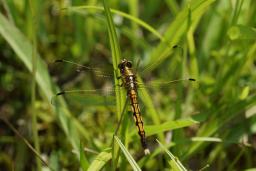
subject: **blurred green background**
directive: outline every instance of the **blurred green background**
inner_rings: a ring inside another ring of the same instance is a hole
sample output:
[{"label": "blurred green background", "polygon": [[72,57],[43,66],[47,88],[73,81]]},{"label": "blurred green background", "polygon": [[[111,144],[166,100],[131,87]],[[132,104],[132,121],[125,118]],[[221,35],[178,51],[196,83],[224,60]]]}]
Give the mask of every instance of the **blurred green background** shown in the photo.
[{"label": "blurred green background", "polygon": [[[0,0],[0,7],[0,117],[0,170],[13,170],[18,171],[31,170],[131,170],[138,167],[144,170],[201,170],[256,170],[256,98],[255,94],[256,70],[256,0],[165,0],[161,1],[151,0],[144,1],[132,0],[123,1],[109,0],[105,2],[105,9],[102,0],[54,0],[50,1],[38,0]],[[76,66],[66,63],[53,63],[58,59],[69,60],[86,66],[99,68],[105,74],[116,74],[116,62],[126,58],[139,65],[136,71],[146,84],[151,81],[161,82],[191,77],[196,79],[196,82],[183,81],[159,88],[148,85],[139,92],[141,99],[140,103],[151,154],[144,157],[129,105],[117,136],[124,145],[125,150],[120,150],[121,144],[115,139],[112,145],[113,136],[120,117],[120,105],[124,105],[124,97],[111,95],[103,96],[78,93],[71,96],[59,96],[55,98],[55,94],[61,90],[104,89],[114,83],[114,77],[103,77],[95,72],[78,72]],[[27,146],[19,135],[23,136],[36,150],[48,165],[42,164],[39,157]],[[106,16],[110,13],[104,11],[108,6],[111,10],[114,27]],[[15,133],[7,123],[12,123],[19,133]],[[167,152],[172,152],[176,160],[171,159]],[[155,139],[159,140],[166,148],[159,146]],[[179,159],[183,166],[176,167]],[[112,42],[116,35],[117,41]],[[115,62],[113,56],[118,58]]]}]

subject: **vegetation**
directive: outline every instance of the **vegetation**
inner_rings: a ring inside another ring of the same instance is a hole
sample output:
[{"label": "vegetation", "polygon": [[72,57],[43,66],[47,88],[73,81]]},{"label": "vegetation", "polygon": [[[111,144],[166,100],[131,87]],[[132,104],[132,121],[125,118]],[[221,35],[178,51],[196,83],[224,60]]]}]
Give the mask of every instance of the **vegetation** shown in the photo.
[{"label": "vegetation", "polygon": [[[145,1],[89,0],[85,2],[80,0],[67,1],[17,0],[1,0],[0,5],[0,56],[0,121],[1,125],[0,148],[0,170],[92,170],[230,170],[256,170],[256,114],[256,96],[255,92],[256,72],[255,58],[256,54],[256,0],[169,0],[161,1],[149,0]],[[144,155],[130,109],[127,104],[125,91],[117,85],[121,85],[117,64],[124,58],[131,60],[141,83],[139,93],[141,107],[148,143],[152,154]],[[195,78],[196,82],[178,81],[168,86],[153,86],[159,83],[188,78]],[[79,66],[59,60],[75,61]],[[96,91],[81,91],[79,90],[102,90],[100,94]],[[109,89],[109,85],[116,85],[114,89]],[[78,90],[78,92],[67,93],[71,90]]]}]

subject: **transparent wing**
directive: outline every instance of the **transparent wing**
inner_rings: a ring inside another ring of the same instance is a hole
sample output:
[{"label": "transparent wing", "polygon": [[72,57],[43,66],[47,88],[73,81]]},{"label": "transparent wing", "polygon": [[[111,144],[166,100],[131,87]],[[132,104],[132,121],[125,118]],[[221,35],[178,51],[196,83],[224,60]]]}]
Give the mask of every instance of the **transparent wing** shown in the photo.
[{"label": "transparent wing", "polygon": [[138,89],[153,88],[168,88],[175,85],[175,83],[177,83],[185,81],[197,81],[193,78],[184,78],[186,79],[181,79],[166,81],[153,81],[145,83],[139,82],[137,83],[138,87]]},{"label": "transparent wing", "polygon": [[122,90],[118,87],[114,87],[116,88],[99,89],[81,90],[64,90],[59,92],[54,96],[52,97],[51,101],[52,105],[57,106],[59,105],[59,102],[60,98],[64,97],[69,104],[76,106],[114,106],[115,104],[115,93],[116,91],[120,91]]},{"label": "transparent wing", "polygon": [[98,68],[84,65],[71,61],[62,59],[57,59],[59,60],[55,60],[53,64],[56,68],[57,67],[61,65],[68,64],[74,67],[74,70],[79,73],[88,72],[94,73],[94,75],[98,77],[109,78],[113,78],[113,74],[112,74],[109,72],[102,70],[102,68]]}]

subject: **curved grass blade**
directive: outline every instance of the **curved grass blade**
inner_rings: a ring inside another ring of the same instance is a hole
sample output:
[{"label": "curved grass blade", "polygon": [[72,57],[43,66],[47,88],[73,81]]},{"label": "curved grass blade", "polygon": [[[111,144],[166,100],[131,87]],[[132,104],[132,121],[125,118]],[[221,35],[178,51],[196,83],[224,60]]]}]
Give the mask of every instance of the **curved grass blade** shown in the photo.
[{"label": "curved grass blade", "polygon": [[182,120],[169,121],[159,125],[152,125],[154,126],[145,125],[145,131],[146,131],[148,136],[164,132],[165,131],[174,130],[172,129],[177,129],[190,126],[196,124],[200,123],[199,122],[195,120],[191,119],[180,119]]},{"label": "curved grass blade", "polygon": [[[40,145],[38,132],[37,123],[38,118],[36,109],[35,105],[36,97],[36,89],[37,89],[36,85],[36,81],[37,63],[37,39],[36,35],[38,30],[38,20],[37,5],[36,1],[32,1],[30,0],[29,2],[30,14],[32,18],[32,23],[34,24],[30,24],[31,29],[31,33],[32,51],[32,71],[31,76],[32,74],[31,89],[31,100],[32,120],[32,129],[34,145],[37,152],[40,153]],[[42,165],[39,159],[39,158],[36,159],[37,169],[38,171],[42,171]]]},{"label": "curved grass blade", "polygon": [[156,140],[160,146],[168,155],[171,159],[170,164],[171,165],[173,170],[178,171],[187,171],[187,170],[182,164],[177,157],[174,156],[163,144],[156,139]]},{"label": "curved grass blade", "polygon": [[83,145],[80,141],[80,166],[82,167],[83,171],[86,171],[89,166],[89,164],[85,156],[84,151]]},{"label": "curved grass blade", "polygon": [[192,137],[191,140],[193,141],[197,141],[212,142],[222,142],[224,141],[220,138],[214,137]]},{"label": "curved grass blade", "polygon": [[[120,80],[116,79],[120,76],[120,74],[118,70],[118,65],[121,59],[121,52],[118,40],[117,35],[114,24],[111,12],[110,13],[110,9],[108,6],[107,1],[103,0],[104,9],[107,23],[108,32],[111,49],[112,59],[113,66],[114,72],[114,77],[115,85],[121,85],[121,80],[119,79]],[[124,92],[120,91],[115,91],[116,97],[117,118],[119,120],[121,116],[122,111],[122,107],[123,107],[125,103],[124,96],[125,98]],[[117,147],[113,142],[112,155],[113,161],[112,159],[113,170],[115,170],[117,166],[120,152],[118,146]]]},{"label": "curved grass blade", "polygon": [[110,161],[112,157],[111,153],[103,152],[101,152],[101,153],[97,155],[95,159],[93,160],[88,169],[88,171],[99,171]]},{"label": "curved grass blade", "polygon": [[124,154],[126,158],[130,164],[132,166],[133,170],[137,171],[141,171],[141,170],[136,162],[128,151],[123,144],[120,139],[116,136],[114,136],[114,137],[116,141],[119,145]]}]

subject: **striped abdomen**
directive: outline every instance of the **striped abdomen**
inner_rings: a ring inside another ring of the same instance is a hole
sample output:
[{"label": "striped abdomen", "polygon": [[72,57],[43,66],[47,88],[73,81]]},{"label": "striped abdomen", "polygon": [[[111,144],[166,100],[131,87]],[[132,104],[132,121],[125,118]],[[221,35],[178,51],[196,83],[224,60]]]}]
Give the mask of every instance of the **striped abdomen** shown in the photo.
[{"label": "striped abdomen", "polygon": [[147,146],[145,133],[142,119],[141,113],[138,102],[137,97],[137,93],[135,89],[132,89],[128,91],[128,95],[130,99],[131,105],[132,110],[134,119],[137,127],[138,129],[138,133],[140,136],[142,146],[144,149],[145,154],[149,154],[149,150]]}]

